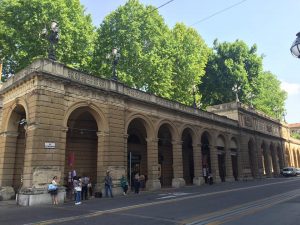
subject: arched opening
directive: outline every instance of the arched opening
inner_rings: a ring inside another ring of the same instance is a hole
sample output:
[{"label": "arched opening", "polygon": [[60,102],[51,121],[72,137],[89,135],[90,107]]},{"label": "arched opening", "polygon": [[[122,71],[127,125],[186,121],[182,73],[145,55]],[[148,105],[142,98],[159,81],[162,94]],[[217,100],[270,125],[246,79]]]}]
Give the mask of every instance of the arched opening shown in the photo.
[{"label": "arched opening", "polygon": [[230,150],[231,158],[232,168],[233,176],[236,181],[238,180],[238,158],[237,149],[238,149],[236,140],[233,137],[230,142]]},{"label": "arched opening", "polygon": [[290,154],[288,149],[286,149],[285,152],[285,157],[287,162],[287,166],[292,166],[291,163]]},{"label": "arched opening", "polygon": [[169,187],[172,185],[173,173],[173,160],[172,141],[172,137],[171,133],[167,124],[163,124],[160,128],[158,132],[158,137],[159,141],[158,142],[158,159],[160,170],[160,175],[159,177],[161,184],[162,187]]},{"label": "arched opening", "polygon": [[185,129],[182,135],[182,150],[183,170],[183,177],[187,185],[189,185],[193,184],[194,172],[194,164],[193,149],[193,145],[192,147],[193,142],[191,134],[190,129]]},{"label": "arched opening", "polygon": [[17,105],[13,110],[10,116],[8,126],[8,132],[11,132],[13,135],[7,140],[11,143],[7,143],[7,148],[9,148],[5,150],[11,152],[3,159],[7,162],[12,162],[7,169],[8,176],[11,180],[10,182],[16,193],[22,186],[23,176],[26,145],[26,131],[27,121],[25,109],[22,105]]},{"label": "arched opening", "polygon": [[255,177],[255,154],[254,141],[251,139],[248,143],[248,148],[249,164],[250,168],[252,177]]},{"label": "arched opening", "polygon": [[284,164],[282,154],[282,150],[278,145],[277,147],[277,153],[279,161],[279,167],[280,171],[284,168]]},{"label": "arched opening", "polygon": [[268,161],[267,148],[265,143],[262,143],[261,147],[262,153],[262,171],[264,176],[269,175],[269,168]]},{"label": "arched opening", "polygon": [[217,139],[217,149],[218,161],[219,175],[222,182],[225,182],[226,172],[226,164],[225,155],[226,157],[225,148],[225,140],[223,136],[219,135]]},{"label": "arched opening", "polygon": [[210,144],[209,142],[210,138],[209,133],[205,131],[202,135],[201,138],[201,145],[202,163],[202,170],[205,171],[206,176],[205,177],[204,176],[206,184],[208,182],[207,179],[208,174],[212,172],[211,167],[211,161],[210,148]]},{"label": "arched opening", "polygon": [[65,164],[65,177],[67,181],[68,185],[71,185],[73,175],[80,176],[89,176],[92,182],[96,182],[97,174],[97,166],[98,138],[97,134],[98,130],[97,122],[91,112],[91,109],[87,107],[80,107],[72,112],[69,117],[67,123],[68,129],[66,139]]},{"label": "arched opening", "polygon": [[271,161],[272,165],[271,167],[271,171],[273,174],[273,176],[276,172],[276,160],[277,162],[276,158],[276,154],[273,143],[270,144]]},{"label": "arched opening", "polygon": [[128,127],[127,134],[128,134],[127,147],[127,170],[128,182],[129,180],[132,187],[133,183],[133,182],[135,174],[137,174],[142,175],[139,177],[145,177],[145,178],[141,183],[141,188],[145,188],[144,184],[146,183],[148,171],[147,170],[148,166],[147,165],[147,141],[146,143],[147,134],[143,119],[135,119],[130,122],[130,123]]}]

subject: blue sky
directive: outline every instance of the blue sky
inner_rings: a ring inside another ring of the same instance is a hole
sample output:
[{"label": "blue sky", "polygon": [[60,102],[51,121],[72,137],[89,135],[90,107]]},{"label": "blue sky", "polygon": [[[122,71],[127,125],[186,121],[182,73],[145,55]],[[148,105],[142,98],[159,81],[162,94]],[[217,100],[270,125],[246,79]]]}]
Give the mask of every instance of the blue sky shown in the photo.
[{"label": "blue sky", "polygon": [[[300,20],[299,18],[300,0],[196,0],[176,0],[159,9],[159,11],[171,29],[176,22],[182,22],[196,29],[210,48],[216,38],[221,42],[225,41],[232,42],[238,39],[245,41],[250,46],[257,43],[258,49],[258,53],[264,55],[264,70],[268,70],[275,74],[282,83],[282,87],[288,92],[288,98],[286,102],[287,115],[286,119],[288,123],[293,123],[300,122],[300,106],[299,102],[300,98],[300,60],[292,56],[289,49],[296,37],[296,33],[300,31]],[[112,11],[116,9],[121,5],[125,4],[127,0],[80,0],[82,4],[86,7],[86,12],[92,14],[93,22],[97,28],[104,18]],[[169,1],[167,0],[140,0],[141,3],[158,7]],[[206,18],[235,4],[237,5],[204,21],[196,23]]]}]

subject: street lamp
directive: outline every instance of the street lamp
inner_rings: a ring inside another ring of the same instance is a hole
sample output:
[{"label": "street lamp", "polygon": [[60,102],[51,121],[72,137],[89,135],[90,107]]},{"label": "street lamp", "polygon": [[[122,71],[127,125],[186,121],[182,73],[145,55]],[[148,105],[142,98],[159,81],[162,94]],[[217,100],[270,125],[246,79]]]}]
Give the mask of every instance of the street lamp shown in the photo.
[{"label": "street lamp", "polygon": [[107,54],[107,59],[112,59],[113,71],[113,73],[112,80],[117,81],[118,79],[116,69],[116,67],[120,58],[120,53],[119,53],[117,48],[113,48],[111,53],[109,54]]},{"label": "street lamp", "polygon": [[300,33],[299,31],[296,35],[297,37],[295,41],[293,43],[290,49],[290,50],[292,54],[293,55],[298,58],[300,58]]},{"label": "street lamp", "polygon": [[55,49],[55,45],[58,43],[59,39],[59,29],[58,22],[54,21],[52,21],[50,27],[50,33],[48,36],[48,31],[46,27],[43,29],[41,35],[50,42],[50,45],[48,54],[48,58],[52,60],[56,61]]},{"label": "street lamp", "polygon": [[237,85],[239,84],[236,84],[232,87],[232,91],[235,93],[236,97],[236,102],[239,102],[238,93],[241,88],[241,87]]}]

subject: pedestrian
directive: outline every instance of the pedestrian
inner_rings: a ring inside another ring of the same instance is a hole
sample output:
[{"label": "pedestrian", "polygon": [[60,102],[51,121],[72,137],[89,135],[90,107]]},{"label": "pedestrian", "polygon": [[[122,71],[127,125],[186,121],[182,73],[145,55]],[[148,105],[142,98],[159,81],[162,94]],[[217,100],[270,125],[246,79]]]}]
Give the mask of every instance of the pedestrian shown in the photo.
[{"label": "pedestrian", "polygon": [[137,172],[134,177],[134,190],[136,194],[139,194],[140,184],[139,175]]},{"label": "pedestrian", "polygon": [[81,204],[81,196],[82,186],[82,182],[80,178],[76,176],[73,179],[73,184],[75,196],[75,205],[77,205]]},{"label": "pedestrian", "polygon": [[88,189],[89,197],[91,198],[93,195],[93,187],[92,182],[90,176],[89,178]]},{"label": "pedestrian", "polygon": [[113,198],[112,189],[112,176],[111,178],[110,173],[111,172],[107,171],[104,181],[105,185],[105,191],[106,197],[109,197],[108,194],[109,191],[111,197]]},{"label": "pedestrian", "polygon": [[123,174],[120,180],[120,186],[122,187],[123,191],[123,195],[126,195],[127,194],[128,186],[128,182],[125,176]]},{"label": "pedestrian", "polygon": [[82,181],[82,186],[81,199],[84,200],[88,200],[88,191],[89,177],[88,177],[84,175],[81,179]]},{"label": "pedestrian", "polygon": [[58,177],[56,176],[54,176],[52,181],[50,185],[48,186],[48,190],[52,198],[52,202],[54,205],[58,205]]}]

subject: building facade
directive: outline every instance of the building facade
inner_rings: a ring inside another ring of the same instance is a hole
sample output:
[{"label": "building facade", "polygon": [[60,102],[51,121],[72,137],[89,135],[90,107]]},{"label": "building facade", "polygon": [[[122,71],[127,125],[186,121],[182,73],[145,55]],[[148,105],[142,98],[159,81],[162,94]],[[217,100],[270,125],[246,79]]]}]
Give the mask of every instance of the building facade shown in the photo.
[{"label": "building facade", "polygon": [[16,191],[21,205],[32,205],[42,203],[42,196],[47,196],[46,187],[54,175],[59,177],[62,185],[68,182],[69,172],[75,170],[78,176],[90,176],[97,190],[102,190],[105,173],[110,171],[114,181],[114,192],[119,192],[118,180],[123,173],[129,178],[138,173],[146,176],[146,189],[155,190],[165,187],[178,187],[186,185],[200,185],[204,183],[203,173],[204,169],[213,175],[215,182],[220,182],[267,177],[278,176],[283,167],[289,165],[300,167],[300,142],[291,138],[287,126],[239,103],[231,103],[210,107],[207,112],[127,87],[121,83],[85,74],[52,61],[39,59],[0,86],[0,187],[2,199],[10,198]]}]

